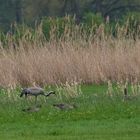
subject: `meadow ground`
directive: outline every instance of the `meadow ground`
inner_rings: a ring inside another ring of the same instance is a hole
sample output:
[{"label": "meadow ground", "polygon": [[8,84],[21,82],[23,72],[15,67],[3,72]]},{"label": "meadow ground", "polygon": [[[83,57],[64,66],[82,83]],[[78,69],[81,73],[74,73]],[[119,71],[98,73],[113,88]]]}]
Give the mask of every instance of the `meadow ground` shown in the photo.
[{"label": "meadow ground", "polygon": [[[34,103],[25,100],[24,98],[20,99],[21,98],[14,99],[14,95],[7,99],[8,94],[5,95],[3,90],[0,91],[0,139],[8,140],[33,140],[37,139],[46,140],[86,140],[84,139],[91,140],[140,140],[140,98],[138,97],[131,100],[123,100],[123,95],[115,96],[108,96],[106,92],[107,90],[107,85],[83,85],[82,90],[83,94],[76,98],[67,99],[63,100],[57,100],[55,96],[51,96],[46,103],[40,96],[39,105],[42,101],[42,108],[37,112],[30,113],[24,112],[21,110]],[[77,108],[70,110],[60,110],[52,106],[52,104],[66,102],[72,104],[76,104]],[[20,95],[18,88],[14,94]]]},{"label": "meadow ground", "polygon": [[[49,40],[44,35],[41,24],[35,30],[25,27],[16,27],[14,34],[8,33],[5,36],[2,32],[0,35],[0,140],[13,140],[19,139],[33,140],[37,139],[46,140],[86,140],[84,139],[91,140],[139,140],[140,134],[140,79],[140,41],[139,34],[134,36],[133,32],[129,34],[129,26],[122,26],[117,23],[115,26],[115,32],[111,28],[111,32],[106,32],[106,28],[101,24],[96,30],[92,29],[91,32],[87,32],[83,27],[83,25],[69,26],[65,26],[64,32],[60,37],[58,34],[59,27],[52,27]],[[25,87],[36,86],[34,85],[43,86],[47,84],[50,85],[56,85],[56,87],[46,86],[46,91],[56,89],[56,96],[50,96],[46,101],[45,97],[40,97],[37,103],[42,105],[38,112],[26,112],[27,109],[34,106],[34,98],[31,100],[19,97],[21,90],[18,86]],[[52,105],[62,103],[73,104],[77,107],[72,109],[60,110]],[[124,86],[128,86],[130,98],[124,98]],[[110,83],[106,84],[100,84],[102,83],[106,83],[107,81],[116,82],[116,87]],[[77,83],[87,84],[81,86],[80,90],[77,89]],[[99,84],[101,85],[88,85],[93,83]],[[73,87],[69,86],[71,84],[75,81]],[[126,85],[120,84],[125,82],[129,84]],[[68,83],[70,84],[63,85],[63,84]]]}]

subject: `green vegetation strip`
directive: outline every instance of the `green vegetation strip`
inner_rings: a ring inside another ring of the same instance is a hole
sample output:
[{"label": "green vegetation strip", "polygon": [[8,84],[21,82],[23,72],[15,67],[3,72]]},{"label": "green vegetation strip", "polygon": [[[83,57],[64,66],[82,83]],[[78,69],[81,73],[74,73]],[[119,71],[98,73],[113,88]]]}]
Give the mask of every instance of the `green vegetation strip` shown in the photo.
[{"label": "green vegetation strip", "polygon": [[[25,99],[11,100],[7,98],[7,100],[1,91],[0,95],[0,139],[3,139],[16,140],[14,139],[29,140],[39,139],[44,140],[79,140],[83,139],[92,140],[96,139],[103,140],[138,140],[140,136],[140,100],[138,95],[136,99],[128,100],[124,100],[123,95],[117,96],[112,97],[107,95],[107,85],[93,85],[87,86],[83,85],[82,90],[83,94],[76,98],[72,98],[64,100],[58,100],[53,96],[49,98],[45,102],[43,97],[41,97],[37,104],[42,104],[41,109],[37,112],[28,113],[21,110],[34,103],[33,101],[25,101]],[[75,104],[76,108],[68,110],[61,110],[52,106],[55,103],[64,103]],[[19,95],[19,89],[14,93]]]}]

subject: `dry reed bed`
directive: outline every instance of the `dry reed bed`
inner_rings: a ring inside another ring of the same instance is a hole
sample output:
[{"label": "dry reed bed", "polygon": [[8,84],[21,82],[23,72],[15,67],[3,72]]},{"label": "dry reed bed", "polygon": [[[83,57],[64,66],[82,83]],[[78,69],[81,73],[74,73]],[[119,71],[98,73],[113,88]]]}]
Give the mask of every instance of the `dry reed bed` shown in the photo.
[{"label": "dry reed bed", "polygon": [[41,47],[41,43],[34,43],[23,41],[20,42],[18,51],[15,51],[11,45],[8,50],[2,49],[0,51],[0,85],[5,87],[21,85],[23,86],[36,84],[37,85],[52,84],[56,84],[74,81],[86,83],[98,83],[105,82],[109,80],[114,81],[119,81],[129,79],[127,80],[132,80],[136,79],[140,80],[140,40],[134,41],[130,39],[128,40],[123,38],[117,39],[109,38],[105,40],[101,39],[93,40],[89,40],[87,43],[85,40],[65,41],[56,42],[54,41],[49,42],[44,42]]}]

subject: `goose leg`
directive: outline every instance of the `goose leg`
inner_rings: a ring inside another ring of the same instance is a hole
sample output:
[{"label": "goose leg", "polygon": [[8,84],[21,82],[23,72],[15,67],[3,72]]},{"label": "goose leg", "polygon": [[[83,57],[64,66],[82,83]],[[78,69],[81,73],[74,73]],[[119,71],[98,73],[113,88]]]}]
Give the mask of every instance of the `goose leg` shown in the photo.
[{"label": "goose leg", "polygon": [[37,96],[35,96],[35,106],[37,103]]}]

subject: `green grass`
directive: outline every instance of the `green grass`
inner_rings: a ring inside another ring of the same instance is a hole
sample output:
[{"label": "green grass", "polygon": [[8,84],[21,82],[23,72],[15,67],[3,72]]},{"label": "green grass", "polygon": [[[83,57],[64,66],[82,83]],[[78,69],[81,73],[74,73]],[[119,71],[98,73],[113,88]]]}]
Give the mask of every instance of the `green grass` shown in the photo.
[{"label": "green grass", "polygon": [[[82,88],[83,93],[80,97],[62,101],[58,100],[53,96],[48,99],[46,103],[43,97],[39,99],[39,104],[43,101],[41,111],[32,113],[23,112],[22,109],[30,106],[33,102],[26,101],[18,97],[15,100],[14,97],[7,98],[7,93],[5,96],[5,92],[1,90],[0,93],[0,139],[8,140],[31,140],[39,140],[37,139],[46,140],[86,140],[84,139],[91,140],[139,140],[140,134],[140,101],[139,97],[136,99],[128,101],[124,101],[122,96],[111,97],[106,95],[105,93],[107,89],[107,85],[91,85],[87,86],[83,85]],[[63,102],[67,102],[76,104],[77,108],[72,110],[64,110],[64,111],[57,109],[52,106],[53,103],[61,103]],[[14,91],[17,96],[19,90]]]}]

